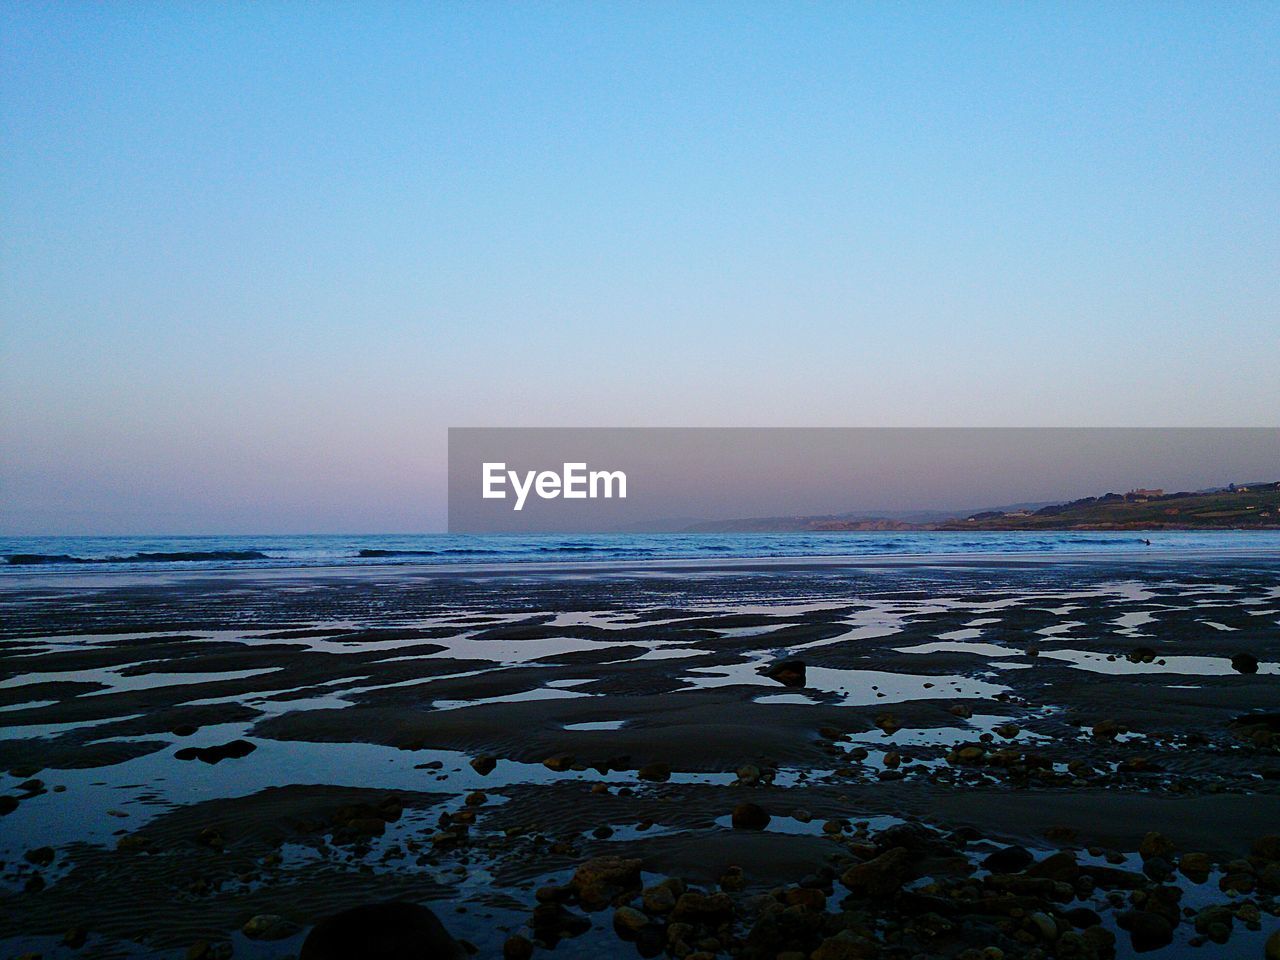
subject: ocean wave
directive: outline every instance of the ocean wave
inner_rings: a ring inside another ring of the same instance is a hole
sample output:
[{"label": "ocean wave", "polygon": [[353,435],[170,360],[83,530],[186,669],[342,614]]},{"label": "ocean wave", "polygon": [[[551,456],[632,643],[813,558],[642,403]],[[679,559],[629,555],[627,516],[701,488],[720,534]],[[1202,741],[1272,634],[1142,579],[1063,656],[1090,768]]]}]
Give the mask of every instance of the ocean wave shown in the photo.
[{"label": "ocean wave", "polygon": [[140,552],[128,556],[94,557],[82,557],[63,554],[12,554],[6,557],[7,564],[14,565],[75,564],[101,564],[147,562],[180,562],[262,560],[269,559],[268,555],[258,551],[239,551]]},{"label": "ocean wave", "polygon": [[504,551],[493,549],[467,548],[446,548],[434,550],[364,548],[359,550],[356,556],[363,559],[403,557],[425,557],[470,555],[493,556],[502,555]]}]

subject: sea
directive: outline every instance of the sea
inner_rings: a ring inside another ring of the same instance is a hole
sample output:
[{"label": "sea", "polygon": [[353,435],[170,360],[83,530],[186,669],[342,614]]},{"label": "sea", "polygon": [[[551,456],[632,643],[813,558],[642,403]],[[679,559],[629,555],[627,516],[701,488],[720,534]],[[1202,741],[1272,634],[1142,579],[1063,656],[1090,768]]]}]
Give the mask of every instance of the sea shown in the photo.
[{"label": "sea", "polygon": [[68,536],[0,537],[0,576],[37,571],[216,569],[407,564],[468,564],[501,565],[535,562],[586,562],[828,557],[918,557],[966,555],[1109,555],[1136,554],[1149,557],[1240,552],[1280,556],[1280,531],[1223,531],[1009,532],[864,532],[747,534],[478,535],[426,534],[175,536]]}]

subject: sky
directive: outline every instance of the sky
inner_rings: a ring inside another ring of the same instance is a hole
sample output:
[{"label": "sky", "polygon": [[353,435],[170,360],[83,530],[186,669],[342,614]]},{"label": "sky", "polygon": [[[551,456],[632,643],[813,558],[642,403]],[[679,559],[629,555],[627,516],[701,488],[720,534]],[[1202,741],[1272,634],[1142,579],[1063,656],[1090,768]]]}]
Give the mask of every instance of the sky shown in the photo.
[{"label": "sky", "polygon": [[448,426],[1272,426],[1280,409],[1280,5],[1273,3],[363,3],[0,3],[0,533],[422,532],[444,528]]}]

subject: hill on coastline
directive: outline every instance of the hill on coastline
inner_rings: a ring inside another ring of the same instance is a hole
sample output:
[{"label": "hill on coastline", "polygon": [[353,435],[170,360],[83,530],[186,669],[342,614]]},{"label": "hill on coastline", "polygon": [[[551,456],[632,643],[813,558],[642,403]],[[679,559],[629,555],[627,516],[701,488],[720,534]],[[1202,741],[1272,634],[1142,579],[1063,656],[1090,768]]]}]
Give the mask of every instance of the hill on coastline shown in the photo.
[{"label": "hill on coastline", "polygon": [[968,514],[948,516],[943,512],[915,515],[858,516],[853,514],[800,517],[749,518],[697,523],[685,529],[689,533],[977,530],[1035,530],[1280,529],[1280,482],[1235,484],[1216,490],[1165,493],[1161,490],[1135,490],[1124,494],[1110,493],[1059,503],[1018,505]]}]

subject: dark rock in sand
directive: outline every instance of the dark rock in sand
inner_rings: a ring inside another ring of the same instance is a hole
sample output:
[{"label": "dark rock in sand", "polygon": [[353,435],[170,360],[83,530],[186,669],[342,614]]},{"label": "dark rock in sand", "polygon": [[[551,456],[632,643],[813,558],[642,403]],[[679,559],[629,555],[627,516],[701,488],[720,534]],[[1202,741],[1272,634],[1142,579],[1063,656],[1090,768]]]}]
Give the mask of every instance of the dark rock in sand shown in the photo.
[{"label": "dark rock in sand", "polygon": [[0,815],[6,815],[16,810],[19,804],[18,799],[10,795],[2,795],[0,798]]},{"label": "dark rock in sand", "polygon": [[690,890],[679,897],[671,916],[673,920],[689,923],[717,923],[732,916],[733,912],[733,900],[723,892],[708,894]]},{"label": "dark rock in sand", "polygon": [[1014,845],[995,851],[982,861],[982,866],[993,873],[1014,873],[1022,870],[1034,861],[1033,855],[1025,848],[1018,845]]},{"label": "dark rock in sand", "polygon": [[1143,871],[1146,876],[1157,882],[1164,882],[1173,877],[1175,871],[1171,863],[1162,857],[1156,856],[1144,860]]},{"label": "dark rock in sand", "polygon": [[1206,881],[1212,869],[1212,860],[1207,854],[1198,852],[1189,852],[1181,857],[1178,863],[1178,868],[1181,873],[1193,882],[1198,884]]},{"label": "dark rock in sand", "polygon": [[463,960],[468,953],[449,933],[431,910],[418,904],[391,902],[357,907],[323,919],[310,931],[301,948],[300,960],[351,960],[358,957],[362,960]]},{"label": "dark rock in sand", "polygon": [[299,929],[297,925],[282,917],[271,914],[260,914],[252,917],[243,925],[241,932],[248,938],[254,940],[276,940],[285,939],[295,934]]},{"label": "dark rock in sand", "polygon": [[671,768],[669,764],[661,762],[654,762],[643,766],[639,768],[636,775],[639,779],[651,781],[662,782],[666,781],[670,778]]},{"label": "dark rock in sand", "polygon": [[902,847],[895,847],[869,861],[852,866],[841,876],[841,882],[856,895],[880,898],[892,896],[911,876],[910,866],[911,856],[908,850]]},{"label": "dark rock in sand", "polygon": [[199,748],[191,747],[179,749],[174,755],[178,760],[197,760],[209,764],[215,764],[225,759],[236,759],[245,757],[257,749],[253,743],[239,739],[228,743],[205,748]]},{"label": "dark rock in sand", "polygon": [[1168,838],[1155,831],[1150,831],[1145,835],[1138,848],[1139,855],[1145,860],[1157,857],[1166,858],[1173,853],[1174,845]]},{"label": "dark rock in sand", "polygon": [[1233,669],[1242,674],[1257,674],[1259,663],[1256,657],[1251,654],[1244,652],[1234,654],[1231,658],[1231,665]]},{"label": "dark rock in sand", "polygon": [[55,852],[52,847],[45,846],[26,851],[23,855],[23,859],[27,862],[34,865],[43,867],[48,866],[52,863],[55,857]]},{"label": "dark rock in sand", "polygon": [[1149,951],[1168,945],[1173,940],[1173,926],[1166,917],[1156,912],[1143,910],[1129,912],[1120,916],[1117,921],[1120,926],[1128,931],[1133,948],[1137,952]]},{"label": "dark rock in sand", "polygon": [[489,756],[483,755],[472,759],[470,765],[476,772],[483,776],[487,775],[495,769],[496,765],[496,760]]},{"label": "dark rock in sand", "polygon": [[1036,878],[1045,878],[1062,883],[1073,883],[1080,874],[1080,870],[1075,853],[1069,850],[1057,852],[1034,864],[1025,871],[1026,876]]},{"label": "dark rock in sand", "polygon": [[846,930],[821,942],[810,956],[812,960],[871,960],[881,955],[880,946],[872,940],[861,938]]},{"label": "dark rock in sand", "polygon": [[803,661],[795,659],[790,659],[777,662],[762,670],[763,675],[789,687],[802,687],[806,685],[806,667]]},{"label": "dark rock in sand", "polygon": [[743,803],[738,805],[733,809],[731,819],[732,825],[735,829],[754,830],[762,830],[767,827],[771,819],[770,814],[761,807],[753,803]]},{"label": "dark rock in sand", "polygon": [[1124,729],[1117,721],[1108,719],[1100,721],[1092,727],[1091,732],[1094,737],[1100,739],[1115,739]]},{"label": "dark rock in sand", "polygon": [[594,858],[583,863],[578,867],[568,885],[584,907],[591,909],[605,906],[621,893],[639,890],[641,885],[641,860],[609,856]]},{"label": "dark rock in sand", "polygon": [[88,932],[83,926],[76,925],[67,930],[64,934],[62,940],[63,945],[71,949],[76,950],[80,949],[84,945],[87,940]]},{"label": "dark rock in sand", "polygon": [[649,918],[642,912],[632,907],[622,906],[616,909],[613,916],[613,926],[616,933],[625,939],[632,939],[649,924]]}]

